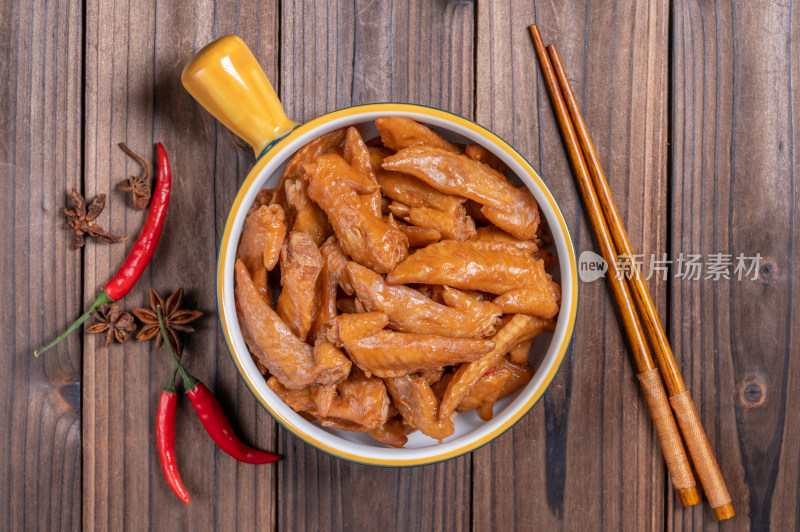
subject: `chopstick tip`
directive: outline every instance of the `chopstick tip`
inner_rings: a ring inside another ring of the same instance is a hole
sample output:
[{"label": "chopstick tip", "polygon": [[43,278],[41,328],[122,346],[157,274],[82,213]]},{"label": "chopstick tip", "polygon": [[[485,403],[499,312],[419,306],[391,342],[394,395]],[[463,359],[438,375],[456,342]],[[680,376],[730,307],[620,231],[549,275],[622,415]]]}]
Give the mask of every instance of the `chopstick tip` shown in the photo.
[{"label": "chopstick tip", "polygon": [[678,489],[677,494],[682,506],[685,507],[689,507],[697,504],[701,501],[698,493],[696,487],[693,486],[689,488]]},{"label": "chopstick tip", "polygon": [[718,507],[713,509],[715,516],[718,521],[726,520],[734,517],[735,513],[732,505],[730,502]]}]

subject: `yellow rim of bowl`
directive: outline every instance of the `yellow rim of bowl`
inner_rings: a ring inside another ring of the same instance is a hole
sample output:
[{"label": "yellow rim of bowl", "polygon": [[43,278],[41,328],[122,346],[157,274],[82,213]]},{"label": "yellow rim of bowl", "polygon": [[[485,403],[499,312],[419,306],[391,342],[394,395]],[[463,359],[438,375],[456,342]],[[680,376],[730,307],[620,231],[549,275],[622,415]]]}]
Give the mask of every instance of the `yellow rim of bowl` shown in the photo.
[{"label": "yellow rim of bowl", "polygon": [[[297,127],[260,157],[241,186],[229,212],[220,246],[217,276],[217,291],[219,314],[228,349],[239,373],[252,393],[261,404],[274,418],[295,435],[307,443],[329,454],[358,463],[383,466],[409,466],[430,464],[454,458],[474,450],[489,442],[510,428],[531,409],[548,387],[561,365],[572,338],[577,311],[578,279],[574,247],[563,216],[547,186],[526,159],[501,138],[485,128],[463,117],[437,109],[413,104],[379,103],[352,107],[329,113]],[[507,421],[479,439],[447,452],[419,458],[403,459],[389,459],[366,457],[335,448],[306,434],[290,420],[271,408],[244,370],[229,336],[228,320],[223,303],[225,299],[224,280],[224,261],[228,250],[233,224],[247,192],[264,167],[289,143],[298,137],[330,121],[371,112],[385,113],[408,112],[422,114],[455,123],[488,139],[521,165],[538,186],[554,212],[562,233],[565,237],[573,289],[571,296],[567,328],[555,361],[532,397],[513,414]]]}]

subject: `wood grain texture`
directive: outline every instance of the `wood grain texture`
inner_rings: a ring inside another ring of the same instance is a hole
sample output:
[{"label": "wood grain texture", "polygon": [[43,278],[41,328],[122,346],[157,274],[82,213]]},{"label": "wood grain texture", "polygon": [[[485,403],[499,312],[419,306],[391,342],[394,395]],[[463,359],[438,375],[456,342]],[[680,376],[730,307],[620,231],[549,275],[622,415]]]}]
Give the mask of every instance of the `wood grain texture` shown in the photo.
[{"label": "wood grain texture", "polygon": [[[306,121],[330,111],[355,104],[385,101],[413,102],[442,108],[472,118],[474,8],[472,2],[393,2],[386,0],[346,2],[311,2],[284,0],[282,15],[282,52],[280,94],[290,119]],[[358,465],[325,455],[281,429],[279,450],[287,458],[280,463],[278,491],[278,528],[282,530],[464,530],[470,528],[470,457],[463,457],[437,465],[406,469],[389,469]]]},{"label": "wood grain texture", "polygon": [[[800,527],[798,471],[800,464],[800,426],[797,421],[799,372],[797,332],[800,319],[798,312],[797,256],[798,160],[797,90],[800,80],[796,58],[800,56],[797,39],[800,20],[797,3],[787,2],[699,4],[679,1],[673,9],[673,63],[672,162],[674,177],[673,195],[672,254],[701,254],[706,262],[713,253],[731,254],[739,255],[763,257],[754,279],[672,279],[673,345],[682,358],[682,372],[695,401],[729,488],[737,516],[720,528],[743,530],[792,530]],[[716,529],[717,525],[707,507],[673,514],[667,528],[679,530]]]},{"label": "wood grain texture", "polygon": [[0,530],[78,530],[80,517],[81,460],[80,449],[80,338],[76,335],[39,358],[33,358],[32,351],[55,337],[81,310],[81,251],[72,250],[72,237],[64,227],[63,209],[70,187],[81,188],[81,158],[82,22],[80,2],[65,1],[48,3],[4,2],[0,7],[0,206],[7,222],[0,236],[0,290],[4,302],[0,315],[0,395],[3,406],[0,415],[3,433],[0,444]]},{"label": "wood grain texture", "polygon": [[[556,43],[591,133],[634,248],[643,253],[666,252],[666,219],[662,207],[666,198],[667,2],[601,2],[579,8],[577,2],[479,2],[477,69],[477,120],[511,142],[538,169],[564,212],[578,251],[595,249],[545,88],[526,26],[537,22],[546,43]],[[543,399],[514,429],[473,456],[473,526],[476,530],[527,527],[557,529],[591,516],[583,525],[611,529],[659,529],[663,527],[665,482],[664,465],[645,406],[639,395],[632,363],[604,282],[581,283],[576,337],[561,370]],[[665,304],[665,283],[652,283],[651,291],[662,312]]]},{"label": "wood grain texture", "polygon": [[[221,35],[235,32],[242,36],[272,74],[276,72],[277,18],[273,1],[188,3],[172,1],[136,5],[91,1],[87,4],[85,173],[87,193],[107,192],[110,199],[106,214],[110,230],[133,237],[127,244],[87,249],[85,271],[86,301],[115,272],[142,226],[145,214],[129,207],[127,198],[115,188],[118,181],[139,169],[115,146],[120,140],[152,162],[154,141],[162,141],[171,159],[174,183],[164,233],[154,259],[135,289],[121,303],[128,309],[146,305],[151,286],[165,296],[181,286],[186,287],[185,306],[206,312],[184,350],[186,365],[217,394],[243,439],[265,449],[274,449],[274,423],[251,397],[232,365],[216,318],[215,259],[223,222],[236,191],[254,158],[189,97],[179,82],[181,68],[201,46]],[[167,522],[178,528],[252,529],[271,525],[275,520],[274,466],[254,467],[240,464],[219,450],[207,436],[185,397],[178,406],[177,453],[185,485],[192,496],[192,505],[184,506],[169,490],[162,476],[155,446],[154,416],[158,394],[172,372],[166,351],[151,352],[149,344],[130,343],[105,350],[93,337],[86,341],[83,374],[84,471],[83,526],[90,530],[126,527],[133,529],[158,528]]]},{"label": "wood grain texture", "polygon": [[[800,395],[798,241],[799,97],[800,7],[791,0],[747,3],[597,1],[291,0],[25,1],[0,1],[0,203],[8,222],[0,237],[0,287],[6,303],[0,311],[1,425],[0,530],[200,529],[344,530],[668,529],[794,530],[800,527]],[[755,280],[650,280],[683,374],[734,499],[737,517],[719,526],[706,504],[683,510],[674,498],[605,282],[582,283],[576,337],[560,372],[544,397],[514,429],[471,455],[438,465],[406,469],[383,469],[357,465],[320,453],[276,425],[252,397],[231,362],[216,316],[215,255],[230,204],[254,161],[252,152],[196,104],[180,86],[179,73],[192,54],[215,37],[236,32],[248,43],[278,90],[291,118],[302,121],[357,103],[405,101],[448,109],[489,127],[519,149],[537,167],[563,209],[578,251],[595,249],[526,29],[533,22],[558,46],[636,252],[762,255]],[[76,334],[38,360],[30,352],[68,326],[121,264],[145,218],[115,186],[139,168],[115,146],[122,140],[152,162],[157,139],[166,145],[176,179],[164,237],[150,269],[122,304],[127,309],[146,304],[150,286],[165,294],[185,285],[187,305],[207,312],[186,346],[186,365],[216,392],[246,441],[286,456],[278,466],[242,466],[214,447],[185,399],[179,407],[177,455],[193,505],[183,506],[165,486],[155,450],[154,415],[157,397],[171,372],[166,353],[135,342],[104,349],[100,338]],[[111,246],[91,242],[74,252],[61,210],[73,185],[90,197],[106,192],[109,205],[98,222],[132,241]]]}]

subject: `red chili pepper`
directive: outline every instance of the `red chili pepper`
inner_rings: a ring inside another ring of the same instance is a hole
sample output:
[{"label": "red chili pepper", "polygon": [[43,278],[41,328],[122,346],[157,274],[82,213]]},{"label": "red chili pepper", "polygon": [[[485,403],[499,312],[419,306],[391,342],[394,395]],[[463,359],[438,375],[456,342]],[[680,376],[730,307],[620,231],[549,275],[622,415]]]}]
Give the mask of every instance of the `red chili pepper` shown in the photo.
[{"label": "red chili pepper", "polygon": [[148,265],[156,249],[162,230],[171,191],[171,172],[167,155],[162,145],[158,142],[157,146],[158,166],[158,178],[148,214],[145,224],[129,255],[115,276],[106,284],[90,307],[88,311],[81,316],[62,334],[53,341],[33,353],[38,356],[53,347],[77,329],[99,306],[121,299],[131,290]]},{"label": "red chili pepper", "polygon": [[116,301],[128,294],[149,263],[158,244],[161,234],[171,191],[171,172],[167,155],[160,141],[157,148],[158,179],[146,222],[140,234],[129,255],[115,276],[104,286],[104,291],[112,300]]},{"label": "red chili pepper", "polygon": [[161,312],[161,307],[157,305],[156,310],[162,335],[182,377],[187,395],[190,399],[206,431],[220,448],[238,461],[253,464],[261,464],[274,462],[280,459],[278,455],[253,448],[243,443],[236,435],[223,409],[211,391],[201,382],[190,374],[183,366],[175,353],[169,340],[164,325]]},{"label": "red chili pepper", "polygon": [[161,393],[158,406],[156,425],[157,446],[162,470],[169,486],[179,499],[186,504],[190,503],[190,496],[183,484],[178,471],[174,447],[175,441],[175,418],[177,401],[178,397],[174,386],[175,372],[173,377]]}]

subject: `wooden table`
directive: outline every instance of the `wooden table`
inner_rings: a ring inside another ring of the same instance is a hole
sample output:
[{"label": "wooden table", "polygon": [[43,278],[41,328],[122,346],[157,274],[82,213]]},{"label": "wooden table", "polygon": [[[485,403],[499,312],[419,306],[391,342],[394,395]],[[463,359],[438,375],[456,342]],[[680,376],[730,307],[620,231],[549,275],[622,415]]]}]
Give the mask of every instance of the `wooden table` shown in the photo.
[{"label": "wooden table", "polygon": [[[650,279],[683,373],[729,486],[737,514],[723,529],[788,530],[800,527],[800,307],[800,231],[796,230],[800,189],[800,124],[795,120],[800,106],[800,5],[784,2],[645,2],[377,0],[336,1],[250,0],[127,2],[102,0],[39,2],[0,1],[0,121],[0,204],[8,219],[0,236],[1,358],[0,528],[4,530],[135,529],[305,530],[530,529],[686,530],[718,527],[707,504],[683,510],[673,494],[605,282],[581,283],[577,331],[566,361],[544,398],[513,430],[468,456],[429,467],[394,470],[355,465],[321,453],[279,428],[247,391],[229,357],[215,313],[215,256],[227,210],[254,160],[253,154],[193,101],[180,85],[179,72],[195,51],[218,36],[236,32],[249,44],[272,80],[291,118],[301,121],[353,104],[392,100],[432,105],[474,119],[510,141],[537,167],[563,209],[578,251],[595,250],[526,28],[533,21],[560,50],[635,248],[648,256],[719,253],[762,257],[758,269],[744,280],[678,279],[675,263],[667,280]],[[154,404],[172,366],[164,354],[136,341],[104,349],[100,338],[76,335],[39,360],[30,354],[82,312],[124,258],[132,243],[109,246],[91,242],[74,252],[61,209],[72,186],[91,197],[106,192],[110,203],[98,221],[111,231],[135,237],[145,215],[128,207],[116,184],[140,169],[115,146],[122,141],[151,160],[155,140],[168,147],[176,179],[165,235],[149,270],[123,304],[127,308],[145,305],[150,287],[166,294],[184,285],[188,304],[207,312],[187,346],[190,367],[217,392],[246,439],[286,456],[277,467],[238,465],[206,438],[185,401],[179,406],[179,460],[193,503],[185,508],[169,491],[160,472],[154,441]]]}]

